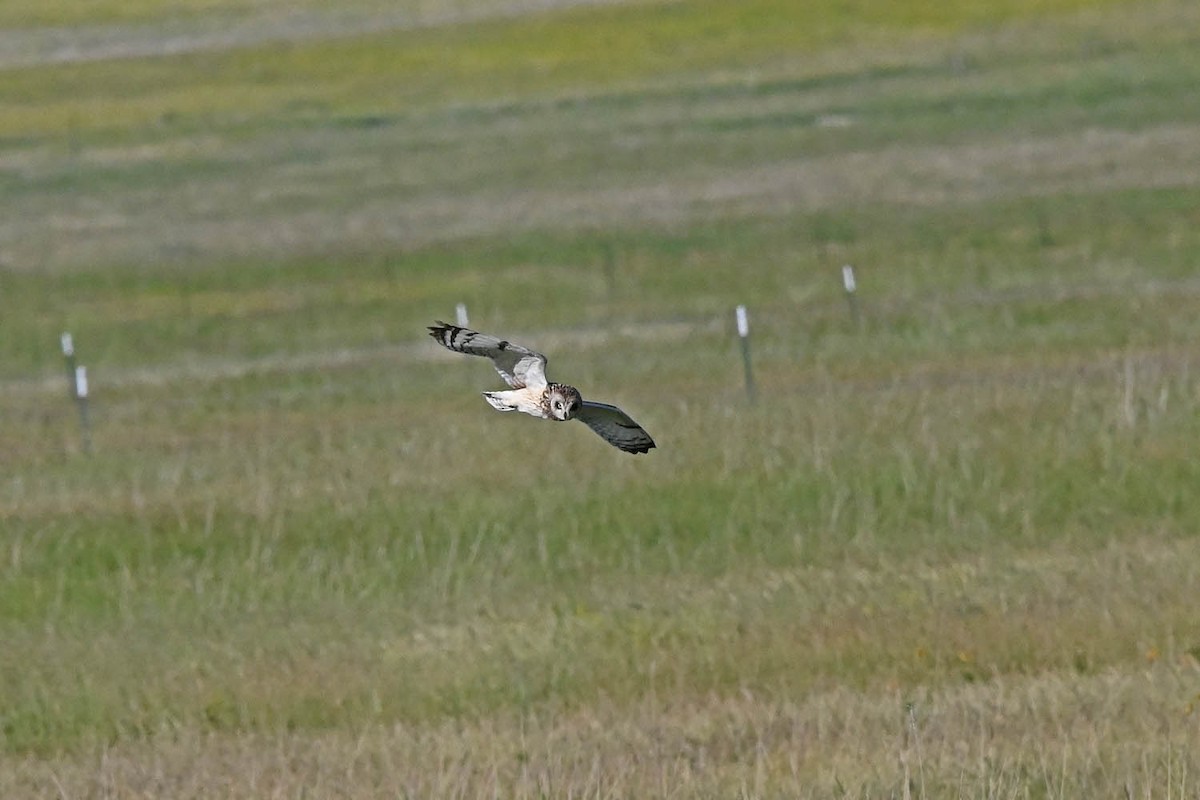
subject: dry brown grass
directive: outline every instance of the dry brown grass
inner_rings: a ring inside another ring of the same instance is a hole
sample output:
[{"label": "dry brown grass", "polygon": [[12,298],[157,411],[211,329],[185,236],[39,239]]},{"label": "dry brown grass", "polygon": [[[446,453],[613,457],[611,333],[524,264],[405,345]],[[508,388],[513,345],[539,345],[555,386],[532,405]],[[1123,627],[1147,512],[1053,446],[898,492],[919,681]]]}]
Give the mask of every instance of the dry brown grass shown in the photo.
[{"label": "dry brown grass", "polygon": [[[89,798],[502,797],[1075,797],[1122,792],[1131,797],[1195,797],[1200,763],[1200,661],[1188,620],[1189,595],[1199,579],[1200,542],[1142,537],[1115,541],[1099,551],[1001,554],[925,566],[920,561],[855,569],[793,569],[726,576],[707,587],[687,578],[593,588],[593,610],[567,620],[533,606],[522,619],[483,618],[452,626],[428,626],[382,647],[382,656],[399,680],[407,670],[446,676],[519,651],[530,666],[564,647],[588,659],[588,641],[618,641],[642,623],[628,615],[630,603],[649,616],[671,615],[671,626],[704,630],[706,670],[727,663],[745,682],[698,693],[683,672],[688,655],[663,627],[659,643],[629,651],[628,659],[643,661],[643,687],[633,695],[611,695],[602,683],[581,699],[440,720],[389,725],[367,722],[326,731],[306,729],[261,733],[209,730],[168,722],[146,738],[51,756],[9,755],[0,776],[0,796]],[[754,676],[782,657],[792,661],[799,676],[821,662],[819,681],[792,681],[785,670],[766,682]],[[273,680],[267,664],[257,679],[268,694]],[[298,675],[277,673],[274,680],[294,684]],[[1029,673],[1019,663],[1045,665]]]},{"label": "dry brown grass", "polygon": [[[217,2],[146,3],[139,0],[113,0],[82,10],[68,2],[34,4],[38,14],[25,13],[16,5],[0,14],[0,21],[13,26],[0,30],[0,69],[123,58],[168,57],[185,53],[424,28],[527,14],[560,8],[621,2],[633,0],[389,0],[352,0],[333,7],[309,0],[224,0]],[[55,25],[48,29],[33,22]]]},{"label": "dry brown grass", "polygon": [[1196,797],[1200,772],[1199,670],[1194,659],[1149,661],[1085,676],[1069,671],[999,677],[986,682],[939,689],[881,687],[867,692],[836,688],[796,698],[761,696],[748,691],[700,698],[647,699],[630,708],[599,700],[580,710],[499,716],[467,722],[266,735],[166,731],[147,742],[115,746],[85,759],[55,760],[14,759],[0,777],[4,797],[125,798],[468,797],[881,797],[1070,798],[1117,794],[1134,798]]}]

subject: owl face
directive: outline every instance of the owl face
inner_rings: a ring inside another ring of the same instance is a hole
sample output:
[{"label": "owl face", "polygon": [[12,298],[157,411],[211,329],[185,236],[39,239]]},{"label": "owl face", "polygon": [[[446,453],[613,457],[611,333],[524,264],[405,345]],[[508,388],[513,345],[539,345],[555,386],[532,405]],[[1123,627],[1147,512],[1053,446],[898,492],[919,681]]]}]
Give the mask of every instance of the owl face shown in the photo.
[{"label": "owl face", "polygon": [[547,389],[546,399],[549,416],[554,420],[563,421],[573,419],[582,404],[582,399],[578,390],[573,387],[560,384],[550,384]]}]

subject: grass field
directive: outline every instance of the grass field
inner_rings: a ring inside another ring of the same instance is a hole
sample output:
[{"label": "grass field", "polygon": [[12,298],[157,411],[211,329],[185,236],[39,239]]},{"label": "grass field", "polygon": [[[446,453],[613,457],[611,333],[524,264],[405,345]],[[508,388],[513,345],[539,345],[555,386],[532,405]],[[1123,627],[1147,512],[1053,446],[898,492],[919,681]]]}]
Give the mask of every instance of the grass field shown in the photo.
[{"label": "grass field", "polygon": [[[1200,7],[1184,0],[985,0],[939,6],[915,2],[505,2],[501,0],[317,3],[233,0],[14,2],[0,15],[0,797],[790,797],[1183,798],[1200,796],[1200,460]],[[547,352],[552,376],[631,411],[660,447],[635,459],[608,447],[585,429],[495,415],[477,394],[498,384],[486,361],[452,357],[423,335],[464,301],[475,325]],[[85,454],[57,343],[69,329],[90,372],[93,449]],[[749,305],[758,402],[745,397],[732,308]],[[843,263],[857,267],[862,324],[852,322],[839,281]]]}]

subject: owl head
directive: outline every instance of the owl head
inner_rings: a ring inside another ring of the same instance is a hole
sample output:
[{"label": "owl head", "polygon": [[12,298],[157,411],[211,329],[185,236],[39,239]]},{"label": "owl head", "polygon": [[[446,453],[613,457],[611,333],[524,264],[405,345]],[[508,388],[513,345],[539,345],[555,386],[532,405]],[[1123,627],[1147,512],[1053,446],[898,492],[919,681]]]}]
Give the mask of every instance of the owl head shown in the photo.
[{"label": "owl head", "polygon": [[570,420],[575,416],[582,404],[582,399],[578,390],[571,386],[559,384],[550,384],[547,395],[548,407],[551,418],[560,421]]}]

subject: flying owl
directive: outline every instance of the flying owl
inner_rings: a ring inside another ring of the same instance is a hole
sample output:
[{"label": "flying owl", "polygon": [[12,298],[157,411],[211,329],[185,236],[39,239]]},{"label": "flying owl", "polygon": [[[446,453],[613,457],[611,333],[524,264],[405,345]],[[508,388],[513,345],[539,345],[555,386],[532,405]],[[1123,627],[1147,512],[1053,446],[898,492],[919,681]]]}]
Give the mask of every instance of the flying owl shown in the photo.
[{"label": "flying owl", "polygon": [[483,397],[498,411],[519,411],[544,419],[560,421],[578,419],[612,445],[628,453],[645,453],[656,446],[649,434],[623,411],[613,405],[583,400],[578,390],[572,386],[548,381],[545,375],[547,357],[505,340],[439,321],[428,329],[433,339],[453,351],[490,358],[496,370],[512,390],[506,391],[484,392]]}]

